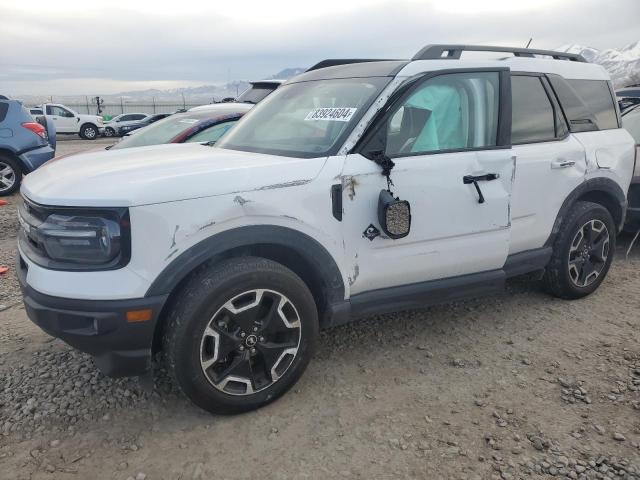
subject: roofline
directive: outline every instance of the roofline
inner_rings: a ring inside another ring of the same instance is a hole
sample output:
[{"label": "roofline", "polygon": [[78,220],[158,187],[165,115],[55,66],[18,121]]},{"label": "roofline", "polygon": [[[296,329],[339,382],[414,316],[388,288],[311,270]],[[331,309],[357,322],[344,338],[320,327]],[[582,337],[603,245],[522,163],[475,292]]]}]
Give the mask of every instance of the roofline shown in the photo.
[{"label": "roofline", "polygon": [[402,59],[374,59],[352,58],[348,59],[327,59],[323,60],[308,68],[305,72],[309,72],[315,70],[329,67],[349,64],[362,63],[374,62],[385,61],[398,61]]}]

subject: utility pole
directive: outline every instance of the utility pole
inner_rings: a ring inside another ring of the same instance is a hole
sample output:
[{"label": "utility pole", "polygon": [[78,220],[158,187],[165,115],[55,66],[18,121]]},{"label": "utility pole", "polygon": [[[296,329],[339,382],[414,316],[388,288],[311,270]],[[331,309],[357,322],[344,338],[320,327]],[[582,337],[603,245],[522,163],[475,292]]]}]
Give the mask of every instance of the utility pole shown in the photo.
[{"label": "utility pole", "polygon": [[92,98],[92,102],[96,104],[97,108],[97,115],[101,115],[102,113],[102,106],[104,102],[104,99],[103,99],[98,96]]}]

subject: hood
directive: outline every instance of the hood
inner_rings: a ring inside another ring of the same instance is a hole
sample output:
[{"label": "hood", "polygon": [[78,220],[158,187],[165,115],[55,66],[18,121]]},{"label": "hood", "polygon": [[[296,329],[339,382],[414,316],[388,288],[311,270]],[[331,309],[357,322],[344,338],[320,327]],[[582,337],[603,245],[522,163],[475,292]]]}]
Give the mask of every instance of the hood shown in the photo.
[{"label": "hood", "polygon": [[51,161],[25,177],[21,189],[23,194],[36,203],[55,206],[126,207],[274,188],[283,188],[307,183],[318,175],[327,158],[300,159],[222,149],[194,143],[190,144],[169,144],[111,151],[89,152]]}]

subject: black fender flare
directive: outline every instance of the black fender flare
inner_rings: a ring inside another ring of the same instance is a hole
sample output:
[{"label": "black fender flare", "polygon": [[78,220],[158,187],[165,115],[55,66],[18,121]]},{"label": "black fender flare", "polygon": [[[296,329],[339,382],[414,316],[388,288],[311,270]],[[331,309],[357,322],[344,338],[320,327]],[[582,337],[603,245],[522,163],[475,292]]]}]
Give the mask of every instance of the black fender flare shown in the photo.
[{"label": "black fender flare", "polygon": [[195,269],[206,262],[238,248],[264,245],[281,247],[293,251],[314,268],[316,273],[321,279],[327,302],[331,304],[344,301],[345,288],[341,273],[333,257],[318,241],[299,231],[290,228],[272,225],[255,225],[236,228],[216,234],[191,247],[180,254],[162,270],[146,292],[145,297],[170,294],[181,281]]},{"label": "black fender flare", "polygon": [[574,189],[565,199],[558,213],[545,247],[552,246],[563,222],[570,210],[577,201],[586,195],[593,194],[604,194],[612,206],[615,206],[619,213],[611,212],[613,216],[619,231],[621,230],[624,224],[627,206],[627,199],[625,194],[619,185],[611,179],[603,177],[599,177],[586,180]]}]

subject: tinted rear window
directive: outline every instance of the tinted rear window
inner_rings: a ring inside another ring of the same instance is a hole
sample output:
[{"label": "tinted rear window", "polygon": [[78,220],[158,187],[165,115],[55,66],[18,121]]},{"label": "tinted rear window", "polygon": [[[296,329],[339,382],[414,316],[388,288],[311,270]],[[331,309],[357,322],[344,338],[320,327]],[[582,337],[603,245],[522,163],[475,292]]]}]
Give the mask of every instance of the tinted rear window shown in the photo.
[{"label": "tinted rear window", "polygon": [[555,134],[554,111],[550,100],[539,78],[531,76],[512,76],[512,144],[519,144],[554,140]]},{"label": "tinted rear window", "polygon": [[618,128],[618,121],[614,102],[608,82],[596,80],[566,80],[569,84],[583,101],[595,117],[599,130]]},{"label": "tinted rear window", "polygon": [[0,102],[0,122],[3,122],[5,119],[7,115],[8,109],[8,103],[4,102]]}]

